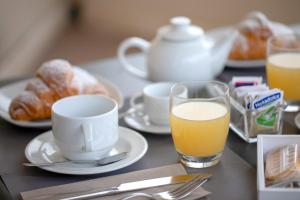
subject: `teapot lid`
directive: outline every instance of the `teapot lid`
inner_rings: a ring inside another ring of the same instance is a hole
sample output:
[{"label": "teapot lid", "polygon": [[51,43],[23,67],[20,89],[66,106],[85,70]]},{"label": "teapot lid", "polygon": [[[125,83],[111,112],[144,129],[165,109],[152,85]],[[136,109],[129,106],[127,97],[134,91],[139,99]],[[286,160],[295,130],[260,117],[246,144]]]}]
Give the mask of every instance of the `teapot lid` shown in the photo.
[{"label": "teapot lid", "polygon": [[191,21],[189,18],[181,16],[177,16],[179,17],[172,17],[170,21],[170,25],[165,26],[159,29],[158,33],[161,38],[174,41],[184,41],[189,40],[196,39],[203,35],[204,33],[203,29],[202,28],[197,26],[191,25]]}]

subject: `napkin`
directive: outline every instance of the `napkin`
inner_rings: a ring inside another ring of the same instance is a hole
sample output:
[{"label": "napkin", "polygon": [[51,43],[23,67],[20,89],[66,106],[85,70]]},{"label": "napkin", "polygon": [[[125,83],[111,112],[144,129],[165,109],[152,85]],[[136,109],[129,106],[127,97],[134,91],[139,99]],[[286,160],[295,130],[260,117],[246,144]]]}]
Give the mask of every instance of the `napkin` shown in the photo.
[{"label": "napkin", "polygon": [[[116,186],[122,183],[142,180],[162,177],[167,176],[181,175],[186,174],[184,167],[180,164],[175,164],[149,169],[127,173],[118,175],[112,176],[74,183],[56,186],[38,189],[21,193],[23,200],[37,200],[47,196],[51,199],[56,199],[50,196],[57,194],[70,193],[78,193],[88,191],[88,190],[103,189],[111,187]],[[174,189],[180,186],[180,184],[173,185],[161,186],[154,188],[150,188],[142,190],[136,191],[134,192],[141,192],[154,193]],[[211,193],[207,191],[200,187],[186,199],[198,199],[202,197],[206,196]],[[129,192],[125,193],[97,198],[95,198],[101,200],[114,200],[119,199],[128,195],[133,192]],[[133,198],[136,199],[146,199],[144,198]]]}]

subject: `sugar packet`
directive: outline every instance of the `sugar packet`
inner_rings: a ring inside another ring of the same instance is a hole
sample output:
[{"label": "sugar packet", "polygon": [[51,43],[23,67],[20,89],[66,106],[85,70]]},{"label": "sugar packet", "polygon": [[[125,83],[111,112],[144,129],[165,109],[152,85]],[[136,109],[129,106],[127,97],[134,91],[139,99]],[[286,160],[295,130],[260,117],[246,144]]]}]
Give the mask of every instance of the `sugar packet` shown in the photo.
[{"label": "sugar packet", "polygon": [[233,97],[242,105],[244,104],[244,100],[246,95],[250,92],[259,92],[269,90],[269,87],[265,84],[261,84],[259,85],[245,86],[241,86],[234,89],[233,93]]},{"label": "sugar packet", "polygon": [[258,85],[262,84],[263,79],[262,77],[254,76],[236,76],[232,78],[231,85],[234,89],[235,88],[243,86],[249,86]]},{"label": "sugar packet", "polygon": [[277,130],[280,123],[281,116],[281,112],[278,110],[283,103],[283,91],[279,89],[270,89],[272,90],[249,92],[245,97],[245,102],[247,110],[249,110],[248,114],[249,119],[251,119],[250,124],[249,136],[256,137],[257,134],[274,132]]},{"label": "sugar packet", "polygon": [[275,105],[283,102],[283,91],[279,89],[276,88],[274,89],[263,91],[253,91],[248,93],[245,97],[246,104],[248,109],[257,110],[265,110],[266,107],[274,106]]}]

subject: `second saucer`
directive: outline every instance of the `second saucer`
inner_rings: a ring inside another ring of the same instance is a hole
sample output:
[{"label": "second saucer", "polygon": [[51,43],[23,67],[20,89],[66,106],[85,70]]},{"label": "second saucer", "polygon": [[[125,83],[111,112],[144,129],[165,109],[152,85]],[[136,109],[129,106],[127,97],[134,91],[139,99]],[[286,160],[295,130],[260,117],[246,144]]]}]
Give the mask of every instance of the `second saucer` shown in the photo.
[{"label": "second saucer", "polygon": [[[171,89],[174,84],[173,82],[159,82],[157,83],[149,84],[148,86],[144,87],[141,93],[138,93],[132,96],[130,100],[130,104],[131,108],[127,113],[125,120],[126,123],[135,129],[151,133],[170,133],[169,118],[169,98]],[[139,99],[142,99],[142,104],[138,104],[135,102]]]},{"label": "second saucer", "polygon": [[154,124],[149,120],[149,116],[145,114],[144,109],[144,105],[142,102],[141,104],[137,104],[136,106],[129,109],[126,113],[124,117],[125,122],[131,127],[137,130],[149,133],[156,134],[160,134],[167,135],[171,133],[171,131],[169,125],[158,125]]}]

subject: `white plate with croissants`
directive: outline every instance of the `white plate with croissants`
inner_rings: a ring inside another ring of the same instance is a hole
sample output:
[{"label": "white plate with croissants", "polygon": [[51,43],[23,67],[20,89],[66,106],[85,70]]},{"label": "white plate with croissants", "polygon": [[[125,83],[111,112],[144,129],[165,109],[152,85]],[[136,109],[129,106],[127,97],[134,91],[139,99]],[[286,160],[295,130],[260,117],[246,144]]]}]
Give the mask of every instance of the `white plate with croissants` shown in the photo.
[{"label": "white plate with croissants", "polygon": [[209,35],[217,35],[222,34],[232,28],[236,29],[239,33],[236,38],[234,42],[227,61],[226,66],[233,68],[249,68],[264,67],[266,62],[267,46],[267,41],[269,37],[279,35],[296,33],[300,34],[300,29],[299,25],[290,26],[280,23],[272,21],[266,17],[267,16],[260,12],[255,11],[247,14],[243,20],[236,25],[231,27],[224,27],[215,29],[208,32]]},{"label": "white plate with croissants", "polygon": [[20,127],[43,128],[51,127],[51,107],[54,102],[68,96],[84,94],[92,94],[109,96],[117,101],[119,108],[123,106],[123,97],[120,91],[114,84],[98,75],[91,74],[82,68],[71,65],[68,61],[60,59],[56,59],[43,63],[37,71],[34,78],[29,79],[13,83],[0,88],[0,116],[5,120]]}]

